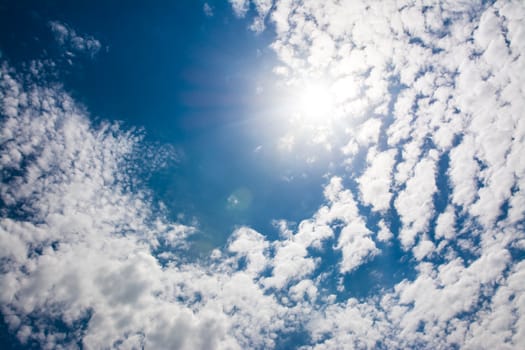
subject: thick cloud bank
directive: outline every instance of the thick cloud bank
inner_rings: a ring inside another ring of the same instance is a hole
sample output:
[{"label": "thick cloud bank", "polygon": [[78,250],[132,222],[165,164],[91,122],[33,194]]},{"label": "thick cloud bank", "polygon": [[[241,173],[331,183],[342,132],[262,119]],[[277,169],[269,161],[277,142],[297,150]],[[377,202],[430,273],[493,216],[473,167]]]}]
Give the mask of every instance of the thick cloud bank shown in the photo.
[{"label": "thick cloud bank", "polygon": [[[278,222],[281,237],[274,241],[246,226],[234,231],[225,249],[213,251],[209,258],[194,263],[173,252],[183,251],[194,228],[171,222],[150,195],[135,183],[137,161],[146,148],[138,133],[124,130],[117,124],[92,124],[87,113],[61,87],[43,82],[37,76],[15,71],[5,62],[0,69],[0,162],[2,181],[0,189],[0,305],[7,325],[21,342],[49,349],[136,349],[261,349],[287,347],[291,338],[303,349],[400,348],[522,348],[525,344],[525,236],[524,231],[525,189],[525,6],[519,1],[422,3],[339,1],[235,1],[232,8],[239,17],[255,13],[254,30],[274,27],[277,35],[272,45],[283,65],[275,70],[293,85],[294,80],[324,76],[338,100],[331,122],[338,128],[324,128],[333,153],[337,153],[348,171],[330,177],[324,189],[325,200],[314,215],[293,228],[285,221]],[[399,248],[412,275],[356,298],[343,281],[390,247]],[[53,29],[59,36],[64,31],[54,24]]]}]

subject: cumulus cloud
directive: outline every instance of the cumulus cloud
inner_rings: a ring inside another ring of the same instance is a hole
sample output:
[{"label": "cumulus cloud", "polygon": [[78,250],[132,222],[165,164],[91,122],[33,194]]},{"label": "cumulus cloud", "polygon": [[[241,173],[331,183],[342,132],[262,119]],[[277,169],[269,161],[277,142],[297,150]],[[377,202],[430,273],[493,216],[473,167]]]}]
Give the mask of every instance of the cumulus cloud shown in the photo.
[{"label": "cumulus cloud", "polygon": [[363,198],[363,202],[372,205],[375,210],[385,210],[389,208],[392,195],[391,188],[391,179],[393,167],[395,160],[396,151],[394,150],[385,151],[378,154],[376,148],[371,148],[368,153],[367,160],[369,166],[359,179],[360,189]]},{"label": "cumulus cloud", "polygon": [[343,188],[341,177],[333,177],[325,189],[325,195],[330,202],[330,207],[322,213],[328,221],[339,220],[344,225],[341,229],[336,248],[341,250],[342,254],[342,260],[340,266],[340,271],[344,273],[352,271],[379,252],[370,236],[372,232],[367,227],[364,219],[360,214],[356,203],[351,191]]},{"label": "cumulus cloud", "polygon": [[[143,150],[141,137],[134,132],[122,130],[118,124],[92,125],[82,109],[60,88],[35,85],[25,88],[15,73],[4,67],[1,73],[2,96],[10,97],[8,105],[3,104],[2,135],[2,217],[0,224],[2,275],[1,305],[8,327],[22,343],[36,342],[45,348],[76,348],[78,343],[87,348],[132,348],[141,347],[190,349],[272,347],[278,330],[285,329],[285,313],[294,311],[284,308],[257,283],[258,274],[265,266],[268,243],[262,235],[246,227],[234,232],[227,250],[230,254],[213,266],[203,266],[196,263],[182,263],[176,254],[161,265],[162,256],[155,256],[154,251],[164,247],[184,247],[186,238],[194,232],[195,228],[168,221],[162,211],[154,208],[147,192],[131,189],[130,183],[137,152]],[[247,260],[246,268],[238,269],[243,259]],[[304,293],[312,293],[316,288],[309,286]],[[302,287],[295,288],[298,296]]]},{"label": "cumulus cloud", "polygon": [[[183,241],[192,229],[176,226],[153,214],[153,208],[148,205],[146,193],[130,193],[125,162],[137,148],[140,137],[132,132],[121,131],[117,125],[103,124],[97,127],[90,124],[85,114],[67,94],[57,88],[33,86],[26,89],[5,66],[2,71],[2,95],[17,101],[6,109],[2,121],[2,186],[1,197],[3,204],[1,225],[2,260],[7,273],[2,274],[2,306],[5,314],[16,315],[5,320],[21,341],[36,340],[46,347],[72,346],[77,341],[63,332],[82,332],[85,346],[91,348],[101,347],[104,342],[150,342],[139,334],[147,319],[155,319],[160,310],[158,306],[151,309],[151,314],[141,321],[134,315],[132,305],[140,309],[151,304],[153,294],[157,292],[162,271],[158,262],[151,254],[151,250],[159,245],[166,235],[172,242]],[[33,315],[43,315],[64,323],[64,329],[60,330],[41,319],[30,320]],[[120,317],[115,316],[114,307],[122,306]],[[191,329],[199,330],[199,325],[186,325]]]},{"label": "cumulus cloud", "polygon": [[[136,164],[145,148],[141,136],[132,130],[125,131],[117,124],[92,125],[85,113],[60,87],[35,84],[23,85],[21,76],[4,65],[1,72],[2,113],[2,170],[0,240],[2,265],[0,303],[9,328],[23,344],[36,343],[45,348],[104,348],[134,348],[141,347],[195,349],[228,348],[273,348],[278,333],[291,328],[304,308],[284,305],[261,284],[263,271],[268,262],[270,244],[262,235],[249,228],[240,228],[233,235],[223,254],[215,254],[209,265],[189,261],[181,254],[158,254],[154,252],[175,248],[184,253],[186,239],[197,229],[169,221],[161,206],[154,205],[147,191],[132,183]],[[296,303],[305,295],[315,299],[316,286],[299,280],[292,290]],[[298,245],[308,246],[312,241],[307,232],[298,235]],[[275,258],[272,266],[279,266]]]},{"label": "cumulus cloud", "polygon": [[76,53],[85,53],[92,57],[94,57],[99,52],[102,47],[100,41],[89,35],[81,35],[67,25],[58,21],[52,21],[48,23],[57,41],[69,55]]},{"label": "cumulus cloud", "polygon": [[413,245],[417,234],[428,231],[428,223],[433,214],[433,206],[432,197],[438,188],[435,183],[436,169],[436,152],[432,152],[417,164],[412,175],[406,183],[406,188],[400,192],[395,202],[395,206],[398,212],[403,225],[399,238],[403,247],[408,248]]},{"label": "cumulus cloud", "polygon": [[244,16],[248,10],[250,2],[249,0],[231,0],[229,1],[235,14],[240,17]]},{"label": "cumulus cloud", "polygon": [[[276,38],[272,46],[280,60],[281,79],[293,80],[295,76],[320,76],[332,83],[343,125],[347,126],[345,136],[329,137],[333,149],[347,156],[344,177],[357,183],[360,195],[352,206],[341,185],[331,181],[324,193],[331,204],[323,210],[334,217],[347,218],[335,247],[342,250],[341,265],[351,271],[352,257],[368,251],[372,259],[377,253],[374,238],[381,242],[390,241],[409,252],[414,260],[418,278],[398,283],[391,293],[385,293],[379,306],[373,299],[351,305],[337,304],[330,308],[342,315],[367,307],[389,315],[388,330],[398,335],[380,343],[394,347],[417,346],[438,347],[506,343],[511,347],[519,344],[517,326],[523,322],[521,317],[498,314],[500,328],[489,328],[494,315],[492,302],[498,300],[511,310],[518,310],[514,297],[501,302],[499,290],[521,265],[509,257],[509,248],[520,241],[523,234],[515,225],[523,219],[522,194],[523,163],[516,155],[523,150],[523,129],[519,109],[523,107],[523,44],[512,39],[523,37],[524,6],[516,1],[497,1],[492,4],[447,2],[437,5],[424,6],[409,2],[401,4],[334,1],[329,3],[276,1],[268,17],[275,26]],[[375,336],[370,344],[359,343],[365,336],[360,327],[364,323],[367,330],[378,330],[364,320],[341,332],[339,324],[328,321],[338,316],[320,314],[311,329],[316,348],[333,348],[345,343],[350,347],[373,347]],[[370,205],[380,216],[377,235],[369,235],[368,217],[359,215],[359,205]],[[348,228],[355,232],[363,232],[370,244],[347,244],[348,252],[344,254],[343,242],[350,242]],[[399,219],[401,227],[390,227],[392,210]],[[358,166],[360,152],[365,152],[366,162],[362,170]],[[477,301],[484,298],[492,301],[481,308]],[[450,306],[439,311],[438,304]]]}]

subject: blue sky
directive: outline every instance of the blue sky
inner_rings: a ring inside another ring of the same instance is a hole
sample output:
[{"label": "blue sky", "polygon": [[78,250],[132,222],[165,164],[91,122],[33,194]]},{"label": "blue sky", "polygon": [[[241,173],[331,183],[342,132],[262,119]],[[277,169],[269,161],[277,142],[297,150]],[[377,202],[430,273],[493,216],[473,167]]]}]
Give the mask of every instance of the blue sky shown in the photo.
[{"label": "blue sky", "polygon": [[226,1],[193,1],[104,3],[15,1],[0,5],[0,158],[2,183],[0,187],[0,347],[7,349],[169,349],[379,349],[522,348],[525,344],[524,179],[525,111],[525,7],[520,1],[462,2],[413,2],[234,0]]}]

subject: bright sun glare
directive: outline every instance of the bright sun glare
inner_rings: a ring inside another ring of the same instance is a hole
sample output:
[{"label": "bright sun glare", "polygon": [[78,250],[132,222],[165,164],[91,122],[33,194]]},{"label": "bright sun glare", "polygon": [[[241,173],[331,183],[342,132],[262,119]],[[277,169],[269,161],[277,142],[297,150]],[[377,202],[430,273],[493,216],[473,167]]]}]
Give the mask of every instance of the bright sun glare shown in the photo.
[{"label": "bright sun glare", "polygon": [[332,95],[328,84],[321,82],[308,82],[301,88],[297,90],[297,95],[293,103],[300,119],[304,121],[317,124],[326,122],[330,119],[335,107],[334,103],[334,99]]}]

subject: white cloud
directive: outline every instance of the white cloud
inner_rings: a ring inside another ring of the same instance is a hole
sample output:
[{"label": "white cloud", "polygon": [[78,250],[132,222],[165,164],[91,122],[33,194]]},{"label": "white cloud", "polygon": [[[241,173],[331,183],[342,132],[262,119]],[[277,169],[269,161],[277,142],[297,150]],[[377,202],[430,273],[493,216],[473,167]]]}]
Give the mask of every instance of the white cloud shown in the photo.
[{"label": "white cloud", "polygon": [[[2,251],[2,259],[10,259],[9,272],[1,276],[8,286],[2,294],[2,306],[18,316],[18,320],[8,319],[10,327],[17,328],[20,320],[32,327],[29,334],[26,327],[20,328],[20,339],[39,337],[38,332],[51,332],[50,337],[38,340],[53,348],[60,339],[51,337],[58,331],[51,325],[39,322],[31,324],[28,315],[39,314],[62,320],[68,328],[94,311],[94,316],[89,320],[83,341],[87,347],[100,347],[119,340],[132,341],[132,337],[145,331],[145,323],[157,317],[161,300],[153,296],[161,291],[162,271],[151,251],[165,235],[172,245],[178,240],[183,241],[193,229],[167,223],[162,225],[162,215],[148,224],[153,214],[144,194],[126,192],[126,178],[121,177],[125,159],[129,157],[139,139],[137,135],[120,131],[116,125],[91,126],[82,112],[66,94],[59,90],[36,86],[25,91],[5,69],[2,73],[2,92],[18,99],[17,108],[2,121],[2,139],[7,141],[3,146],[6,154],[21,154],[18,158],[2,158],[2,166],[5,170],[1,195],[7,210],[15,210],[27,220],[13,220],[4,216],[0,222],[2,246],[9,248]],[[155,341],[142,335],[135,340],[148,343]],[[173,304],[170,308],[175,314],[185,309]],[[146,308],[151,313],[138,316],[137,312]],[[197,330],[200,326],[189,323],[186,327]],[[120,315],[115,315],[115,308],[119,308]],[[22,266],[26,272],[20,275]]]},{"label": "white cloud", "polygon": [[281,289],[287,286],[289,282],[300,279],[308,275],[315,269],[316,263],[314,259],[307,256],[307,246],[292,239],[292,240],[279,243],[276,247],[276,253],[272,260],[272,275],[263,281],[264,285],[268,288],[274,287],[280,289]]},{"label": "white cloud", "polygon": [[214,15],[213,10],[213,9],[206,1],[203,6],[203,10],[204,14],[208,17],[212,17]]},{"label": "white cloud", "polygon": [[310,301],[316,300],[318,290],[313,281],[306,279],[301,281],[292,287],[291,287],[289,292],[289,296],[292,300],[297,301],[304,300],[305,298]]},{"label": "white cloud", "polygon": [[250,27],[250,29],[258,33],[263,31],[265,28],[265,20],[273,4],[273,0],[252,0],[252,2],[255,6],[256,12],[257,10],[257,15],[254,19]]},{"label": "white cloud", "polygon": [[456,218],[455,217],[454,209],[449,205],[445,211],[439,215],[436,225],[435,230],[435,234],[436,238],[444,238],[449,240],[455,238],[455,226],[454,228]]},{"label": "white cloud", "polygon": [[391,185],[391,177],[393,168],[395,161],[396,150],[391,150],[378,153],[375,148],[370,148],[367,157],[368,167],[362,176],[358,179],[362,198],[364,203],[372,205],[373,209],[377,211],[385,210],[390,207],[390,201],[392,194],[390,189]]},{"label": "white cloud", "polygon": [[473,202],[477,193],[477,185],[476,183],[479,167],[474,157],[475,147],[473,137],[465,136],[460,145],[456,147],[451,151],[450,158],[450,177],[453,184],[453,195],[452,199],[453,203],[458,205],[467,206]]},{"label": "white cloud", "polygon": [[336,304],[329,305],[321,312],[314,314],[307,326],[309,331],[313,338],[315,345],[307,348],[314,349],[336,349],[343,345],[349,348],[374,348],[382,339],[387,330],[387,325],[382,321],[383,317],[379,311],[371,305],[364,303],[360,303],[355,299],[350,299],[345,302]]},{"label": "white cloud", "polygon": [[429,256],[435,249],[435,245],[429,240],[422,240],[418,245],[413,248],[414,257],[419,261],[424,259],[424,258]]},{"label": "white cloud", "polygon": [[319,217],[328,222],[339,220],[343,223],[336,248],[341,250],[342,254],[342,260],[340,264],[340,271],[343,273],[351,272],[357,268],[362,264],[379,253],[379,251],[371,237],[372,232],[366,227],[366,223],[360,215],[353,196],[350,190],[343,188],[341,177],[333,177],[325,189],[325,196],[330,202],[330,206],[325,210],[319,210]]},{"label": "white cloud", "polygon": [[248,260],[248,265],[246,270],[250,272],[260,272],[266,266],[267,262],[265,251],[268,249],[269,245],[263,236],[257,232],[248,228],[244,227],[236,230],[232,236],[232,242],[228,245],[228,250],[246,257]]},{"label": "white cloud", "polygon": [[342,259],[340,269],[342,273],[350,272],[356,269],[366,261],[379,253],[379,252],[370,236],[371,232],[361,223],[353,223],[344,227],[341,232],[336,248],[342,250]]},{"label": "white cloud", "polygon": [[[489,308],[483,313],[483,317],[479,317],[471,328],[472,329],[465,346],[472,347],[497,346],[506,342],[510,339],[517,347],[525,341],[525,322],[522,316],[525,310],[523,296],[525,291],[521,282],[525,276],[524,262],[521,262],[513,267],[508,277],[492,298],[492,302]],[[516,331],[512,331],[513,326]]]},{"label": "white cloud", "polygon": [[[151,252],[161,244],[184,247],[186,237],[193,232],[193,228],[166,221],[162,213],[154,213],[146,193],[126,191],[128,178],[122,173],[132,152],[138,150],[139,137],[131,132],[121,131],[117,125],[93,126],[70,98],[62,90],[36,86],[25,91],[7,71],[2,70],[2,93],[17,99],[16,109],[2,120],[3,154],[20,154],[20,157],[2,157],[3,179],[1,195],[7,210],[16,211],[27,219],[10,219],[3,210],[0,225],[1,260],[8,262],[1,276],[2,291],[0,301],[5,314],[13,316],[5,320],[13,332],[18,334],[20,340],[36,340],[44,347],[57,348],[61,343],[71,347],[79,340],[88,348],[99,348],[121,343],[121,347],[145,347],[164,348],[178,345],[182,349],[237,348],[256,346],[271,347],[273,343],[270,333],[283,326],[275,317],[280,317],[279,305],[253,282],[253,274],[259,271],[265,261],[261,251],[266,246],[261,236],[252,230],[239,229],[229,249],[248,258],[247,270],[233,273],[229,258],[222,261],[216,272],[207,274],[207,267],[189,264],[178,267],[177,255],[163,268]],[[62,334],[47,319],[63,321],[72,338],[61,339]],[[85,330],[80,333],[78,323],[85,324]]]},{"label": "white cloud", "polygon": [[248,10],[250,2],[249,0],[229,0],[230,3],[236,15],[243,18]]},{"label": "white cloud", "polygon": [[406,188],[400,192],[395,202],[395,207],[398,212],[403,225],[399,237],[401,243],[404,248],[410,248],[414,243],[417,235],[424,232],[428,229],[428,223],[433,213],[433,206],[432,197],[437,189],[435,182],[436,168],[436,152],[431,152],[428,156],[419,162],[414,169],[414,175],[406,183]]},{"label": "white cloud", "polygon": [[[505,247],[522,235],[512,230],[506,232],[507,238],[497,247],[476,245],[474,237],[496,242],[504,236],[490,233],[491,227],[502,213],[501,206],[508,200],[509,210],[506,222],[499,221],[500,229],[511,226],[523,219],[521,181],[524,176],[519,155],[522,151],[523,127],[520,116],[525,98],[520,83],[523,79],[523,40],[513,40],[523,36],[524,7],[516,1],[498,1],[491,5],[474,3],[446,2],[439,6],[386,2],[376,5],[364,2],[306,2],[300,5],[290,1],[277,1],[270,17],[276,26],[277,38],[272,46],[287,71],[286,79],[304,75],[325,74],[335,81],[348,81],[348,93],[343,91],[337,99],[347,114],[349,131],[338,150],[354,158],[362,148],[369,147],[367,163],[362,171],[354,169],[351,160],[343,177],[351,182],[358,179],[361,204],[368,204],[377,210],[388,209],[389,189],[393,191],[395,207],[400,216],[402,226],[398,237],[405,250],[412,246],[419,277],[399,283],[392,294],[386,293],[381,307],[390,321],[383,343],[395,347],[449,347],[453,344],[460,346],[468,339],[472,347],[481,346],[484,338],[493,339],[488,344],[519,344],[513,326],[523,323],[520,316],[508,316],[497,331],[474,331],[474,319],[484,319],[489,313],[474,306],[481,297],[493,297],[491,286],[507,278],[505,266],[512,265]],[[360,327],[355,324],[342,331],[335,315],[319,316],[311,329],[318,348],[359,347],[355,335]],[[336,179],[325,188],[325,195],[330,204],[317,212],[343,221],[345,230],[347,221],[359,226],[358,207],[350,205],[341,181]],[[358,140],[359,126],[365,118],[375,120],[372,111],[382,116],[387,114],[391,102],[393,113],[384,119],[389,150],[376,144],[380,131]],[[382,153],[399,151],[402,161],[390,160],[383,172],[373,159]],[[382,215],[377,240],[388,241],[392,236]],[[435,198],[447,200],[445,211],[437,216],[434,211]],[[341,303],[325,307],[341,314],[354,309]],[[374,192],[373,180],[389,179],[392,167],[395,182],[382,181],[381,191]],[[451,189],[437,188],[437,177],[445,178]],[[474,255],[470,262],[458,257],[463,249]],[[439,266],[432,261],[437,254],[447,262]],[[430,225],[435,223],[435,237],[429,237]],[[367,330],[377,329],[363,321]],[[439,246],[432,239],[443,240]],[[390,78],[399,79],[400,86]],[[458,317],[461,312],[471,316]]]},{"label": "white cloud", "polygon": [[357,135],[357,140],[360,144],[364,145],[368,145],[377,143],[381,126],[381,121],[374,118],[372,118],[367,120],[359,126],[359,131]]},{"label": "white cloud", "polygon": [[382,242],[386,242],[390,241],[393,237],[393,235],[391,231],[387,225],[384,221],[385,220],[381,220],[378,225],[379,227],[379,231],[377,235],[377,239]]},{"label": "white cloud", "polygon": [[80,35],[74,30],[65,24],[57,21],[50,21],[49,25],[57,41],[63,48],[69,52],[86,53],[93,57],[99,52],[102,47],[100,41],[89,35]]}]

